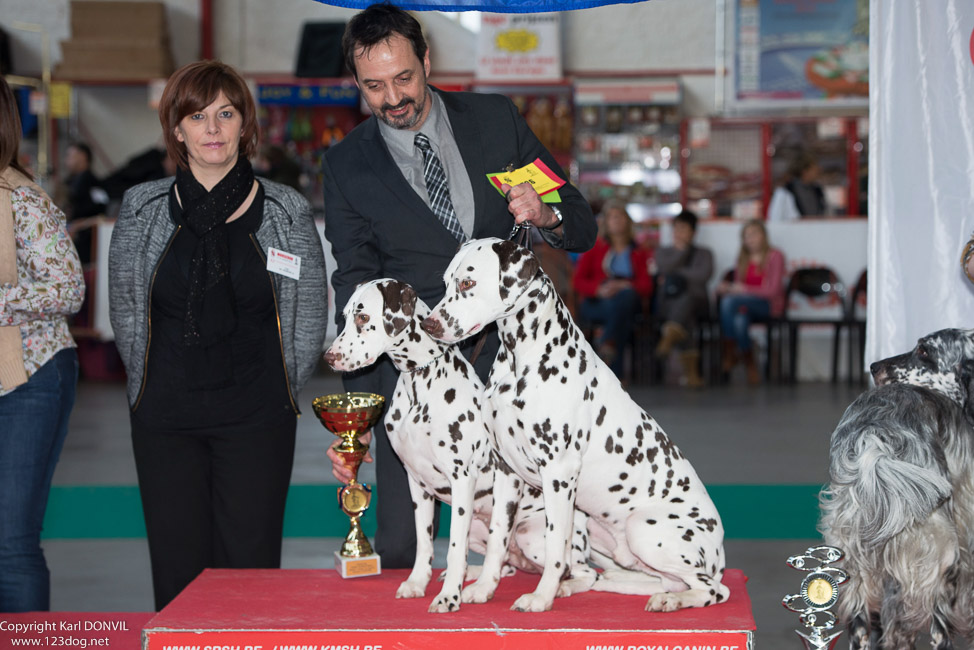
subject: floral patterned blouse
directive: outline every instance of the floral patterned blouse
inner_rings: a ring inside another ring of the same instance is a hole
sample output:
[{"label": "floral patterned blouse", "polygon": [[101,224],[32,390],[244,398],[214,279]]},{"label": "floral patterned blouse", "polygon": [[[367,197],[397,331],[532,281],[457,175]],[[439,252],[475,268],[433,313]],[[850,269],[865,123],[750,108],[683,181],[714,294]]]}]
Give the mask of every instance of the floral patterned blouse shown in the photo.
[{"label": "floral patterned blouse", "polygon": [[[64,213],[47,196],[27,187],[21,187],[12,192],[11,199],[14,215],[14,228],[17,256],[18,285],[6,284],[0,285],[0,325],[19,325],[22,335],[25,367],[29,377],[61,350],[76,346],[69,330],[66,317],[77,312],[82,304],[85,288],[81,265],[75,248],[67,231]],[[0,396],[10,393],[0,385]]]}]

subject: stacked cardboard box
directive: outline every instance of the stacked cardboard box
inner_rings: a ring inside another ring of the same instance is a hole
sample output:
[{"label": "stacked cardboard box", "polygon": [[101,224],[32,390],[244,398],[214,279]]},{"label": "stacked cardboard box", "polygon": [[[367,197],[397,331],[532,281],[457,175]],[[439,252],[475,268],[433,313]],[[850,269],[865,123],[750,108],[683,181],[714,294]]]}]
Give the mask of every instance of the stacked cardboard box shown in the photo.
[{"label": "stacked cardboard box", "polygon": [[54,69],[55,79],[82,81],[126,81],[168,77],[174,69],[169,40],[165,4],[158,1],[71,0],[71,39],[61,42],[62,60]]}]

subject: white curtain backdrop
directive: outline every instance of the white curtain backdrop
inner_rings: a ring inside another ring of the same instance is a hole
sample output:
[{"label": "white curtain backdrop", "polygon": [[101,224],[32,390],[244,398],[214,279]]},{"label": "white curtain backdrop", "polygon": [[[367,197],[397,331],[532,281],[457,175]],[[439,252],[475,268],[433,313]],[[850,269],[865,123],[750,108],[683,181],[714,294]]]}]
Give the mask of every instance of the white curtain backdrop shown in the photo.
[{"label": "white curtain backdrop", "polygon": [[974,40],[974,3],[970,0],[870,0],[869,249],[867,363],[909,350],[920,336],[945,327],[974,328],[974,286],[964,277],[960,263],[961,251],[974,230]]}]

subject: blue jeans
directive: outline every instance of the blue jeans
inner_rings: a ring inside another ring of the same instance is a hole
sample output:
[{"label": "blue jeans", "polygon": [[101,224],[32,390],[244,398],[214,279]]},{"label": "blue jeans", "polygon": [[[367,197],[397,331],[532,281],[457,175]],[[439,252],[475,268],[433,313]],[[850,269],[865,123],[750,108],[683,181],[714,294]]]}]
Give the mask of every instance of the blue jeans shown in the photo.
[{"label": "blue jeans", "polygon": [[0,398],[0,612],[48,611],[50,607],[50,587],[49,572],[40,544],[40,536],[52,478],[67,433],[69,416],[74,404],[78,370],[76,349],[70,348],[59,352],[32,375],[26,383]]},{"label": "blue jeans", "polygon": [[725,295],[720,300],[720,325],[724,337],[733,338],[743,353],[751,349],[751,340],[749,334],[750,325],[754,322],[766,321],[770,316],[770,304],[768,300],[759,297],[746,295]]},{"label": "blue jeans", "polygon": [[596,343],[596,347],[612,343],[618,352],[610,367],[617,376],[621,376],[623,371],[623,352],[630,343],[632,336],[634,318],[640,308],[640,296],[634,289],[623,289],[610,298],[586,298],[582,303],[580,308],[582,320],[603,325],[603,334]]}]

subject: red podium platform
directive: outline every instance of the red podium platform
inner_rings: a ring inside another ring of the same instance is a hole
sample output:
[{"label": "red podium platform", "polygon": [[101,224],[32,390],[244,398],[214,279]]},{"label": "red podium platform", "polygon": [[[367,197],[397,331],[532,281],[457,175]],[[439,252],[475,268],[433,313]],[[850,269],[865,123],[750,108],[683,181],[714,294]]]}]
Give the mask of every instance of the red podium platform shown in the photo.
[{"label": "red podium platform", "polygon": [[378,576],[344,581],[334,570],[206,570],[144,627],[143,635],[144,650],[456,650],[519,649],[598,650],[745,650],[752,647],[755,625],[742,571],[733,569],[727,571],[723,582],[732,590],[728,602],[710,607],[667,613],[644,612],[647,598],[592,591],[556,600],[552,611],[541,613],[512,612],[509,608],[518,596],[534,589],[540,576],[521,573],[502,580],[493,600],[484,605],[463,605],[459,612],[432,615],[426,611],[441,584],[433,581],[421,599],[394,599],[396,588],[409,575],[407,570],[389,570]]}]

